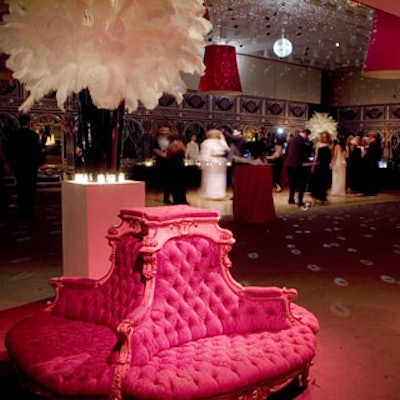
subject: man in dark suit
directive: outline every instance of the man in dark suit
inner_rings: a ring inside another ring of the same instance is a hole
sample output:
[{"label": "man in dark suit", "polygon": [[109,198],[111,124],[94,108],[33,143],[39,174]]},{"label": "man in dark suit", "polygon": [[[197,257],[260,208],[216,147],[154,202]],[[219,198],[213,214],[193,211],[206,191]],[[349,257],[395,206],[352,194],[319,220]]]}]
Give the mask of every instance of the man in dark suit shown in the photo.
[{"label": "man in dark suit", "polygon": [[363,196],[376,196],[379,189],[379,162],[381,159],[382,151],[380,146],[377,140],[377,133],[374,131],[370,131],[367,136],[368,140],[368,145],[364,157],[364,163],[365,167],[364,172],[364,185]]},{"label": "man in dark suit", "polygon": [[309,163],[310,150],[311,146],[310,147],[309,137],[312,132],[308,129],[304,129],[289,140],[286,150],[286,166],[290,184],[289,201],[288,199],[289,204],[295,204],[295,192],[298,191],[298,206],[300,207],[304,206],[303,199],[306,184],[307,174],[307,163]]},{"label": "man in dark suit", "polygon": [[9,163],[14,173],[16,181],[18,202],[18,212],[21,217],[31,217],[33,213],[36,195],[37,172],[39,167],[41,155],[41,149],[39,141],[39,137],[37,133],[30,129],[30,117],[24,113],[19,120],[20,124],[20,128],[11,133],[8,142],[8,153]]}]

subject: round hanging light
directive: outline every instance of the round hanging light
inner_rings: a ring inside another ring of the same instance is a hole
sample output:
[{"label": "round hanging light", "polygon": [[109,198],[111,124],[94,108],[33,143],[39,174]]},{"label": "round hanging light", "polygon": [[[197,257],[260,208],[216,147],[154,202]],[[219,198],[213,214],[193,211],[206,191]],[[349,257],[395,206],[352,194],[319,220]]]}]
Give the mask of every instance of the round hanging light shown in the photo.
[{"label": "round hanging light", "polygon": [[287,39],[284,36],[284,30],[282,30],[282,37],[274,42],[273,49],[274,54],[278,57],[281,58],[285,58],[291,55],[291,54],[293,50],[293,46],[291,42]]},{"label": "round hanging light", "polygon": [[293,46],[291,42],[287,39],[283,37],[274,42],[273,51],[276,56],[280,58],[285,58],[290,56],[293,50]]}]

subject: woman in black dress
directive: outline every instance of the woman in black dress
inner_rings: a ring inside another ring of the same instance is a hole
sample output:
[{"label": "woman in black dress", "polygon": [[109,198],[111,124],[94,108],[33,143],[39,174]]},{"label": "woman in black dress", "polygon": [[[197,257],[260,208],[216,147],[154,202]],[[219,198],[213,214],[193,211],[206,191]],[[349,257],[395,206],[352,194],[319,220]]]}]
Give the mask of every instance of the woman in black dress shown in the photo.
[{"label": "woman in black dress", "polygon": [[327,204],[327,191],[331,183],[331,167],[330,167],[332,156],[332,143],[330,135],[327,131],[320,134],[320,141],[318,141],[315,147],[314,163],[312,167],[313,178],[312,181],[312,196],[316,201],[320,201],[323,205]]},{"label": "woman in black dress", "polygon": [[283,165],[283,148],[284,140],[279,138],[275,134],[274,140],[274,144],[273,148],[271,152],[267,157],[268,162],[272,164],[273,182],[273,186],[276,192],[281,192],[282,190],[281,177]]},{"label": "woman in black dress", "polygon": [[165,167],[166,171],[166,178],[169,187],[170,187],[173,200],[173,204],[188,204],[186,199],[185,176],[185,145],[181,140],[177,139],[173,139],[167,148],[166,163]]}]

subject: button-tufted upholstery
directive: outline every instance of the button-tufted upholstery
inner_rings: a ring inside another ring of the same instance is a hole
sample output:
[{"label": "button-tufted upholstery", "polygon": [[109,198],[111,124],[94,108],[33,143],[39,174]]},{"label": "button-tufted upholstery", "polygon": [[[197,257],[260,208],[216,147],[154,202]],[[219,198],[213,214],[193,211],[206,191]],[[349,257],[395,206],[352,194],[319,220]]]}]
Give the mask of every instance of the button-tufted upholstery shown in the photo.
[{"label": "button-tufted upholstery", "polygon": [[170,239],[157,254],[158,269],[153,301],[147,317],[137,326],[132,336],[132,353],[131,366],[124,378],[122,392],[126,398],[188,399],[208,397],[238,391],[243,387],[255,385],[300,369],[313,359],[315,348],[315,335],[311,328],[298,322],[291,322],[287,315],[287,302],[281,295],[281,289],[271,288],[269,297],[250,298],[233,292],[226,283],[221,271],[219,246],[207,238],[194,236]]},{"label": "button-tufted upholstery", "polygon": [[52,314],[59,315],[71,319],[78,319],[84,321],[88,321],[109,326],[115,331],[119,322],[127,316],[129,312],[135,308],[136,304],[141,298],[144,287],[141,282],[142,276],[136,261],[140,244],[137,238],[130,236],[125,236],[117,247],[115,257],[115,269],[103,285],[98,285],[98,282],[90,279],[82,279],[64,278],[51,280],[51,283],[56,287],[60,281],[63,287],[62,294],[57,300],[52,308]]},{"label": "button-tufted upholstery", "polygon": [[217,212],[181,206],[123,209],[120,214],[121,224],[110,229],[108,237],[113,249],[112,266],[108,275],[99,281],[76,278],[58,278],[51,281],[56,291],[55,300],[46,312],[21,320],[6,335],[6,346],[12,359],[38,393],[65,398],[90,397],[120,399],[186,399],[219,397],[261,399],[299,377],[306,384],[308,369],[315,354],[318,322],[312,313],[292,303],[297,294],[295,290],[275,287],[243,287],[231,277],[228,253],[234,241],[232,233],[219,227]]},{"label": "button-tufted upholstery", "polygon": [[230,262],[227,255],[234,241],[230,232],[220,229],[217,223],[219,217],[185,206],[165,208],[122,210],[121,218],[128,221],[139,220],[147,227],[146,236],[153,239],[143,240],[142,252],[149,265],[143,267],[147,272],[144,308],[132,324],[132,329],[124,342],[129,348],[125,352],[129,354],[125,367],[121,367],[121,394],[124,399],[187,399],[216,397],[229,394],[234,398],[262,398],[298,377],[306,384],[308,369],[315,354],[316,343],[315,334],[319,329],[318,321],[310,312],[290,302],[297,296],[296,291],[273,287],[243,287],[232,279],[229,273]]},{"label": "button-tufted upholstery", "polygon": [[6,347],[10,356],[26,379],[30,388],[36,392],[53,396],[91,396],[108,398],[111,394],[115,367],[119,354],[119,345],[117,327],[120,321],[127,317],[141,299],[144,288],[136,260],[140,244],[137,238],[130,236],[124,236],[117,243],[115,253],[115,261],[109,274],[100,281],[76,278],[53,278],[52,283],[56,290],[56,299],[49,309],[39,315],[34,315],[19,322],[9,330],[6,336]]}]

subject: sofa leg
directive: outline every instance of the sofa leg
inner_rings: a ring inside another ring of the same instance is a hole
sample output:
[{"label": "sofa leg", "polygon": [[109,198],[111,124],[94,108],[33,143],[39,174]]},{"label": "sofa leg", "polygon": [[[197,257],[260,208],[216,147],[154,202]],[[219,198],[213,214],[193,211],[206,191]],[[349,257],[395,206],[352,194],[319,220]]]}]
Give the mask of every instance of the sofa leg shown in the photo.
[{"label": "sofa leg", "polygon": [[308,387],[309,379],[309,371],[311,364],[311,362],[307,364],[303,370],[302,374],[299,377],[299,386],[305,389]]}]

